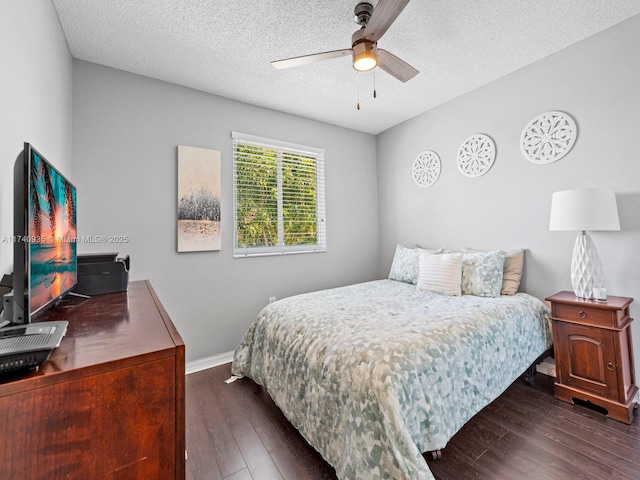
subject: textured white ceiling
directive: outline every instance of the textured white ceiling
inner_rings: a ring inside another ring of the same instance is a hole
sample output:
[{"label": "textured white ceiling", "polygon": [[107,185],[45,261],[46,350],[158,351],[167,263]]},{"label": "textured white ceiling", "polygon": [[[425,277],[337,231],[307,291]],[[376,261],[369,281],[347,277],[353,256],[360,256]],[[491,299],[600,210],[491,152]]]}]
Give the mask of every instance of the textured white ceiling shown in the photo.
[{"label": "textured white ceiling", "polygon": [[[379,46],[395,54],[419,70],[421,74],[404,84],[381,71],[356,73],[346,57],[284,70],[273,69],[269,61],[295,56],[350,47],[351,34],[360,27],[353,22],[353,9],[359,0],[243,0],[53,0],[72,54],[75,58],[170,82],[234,99],[375,134],[564,48],[630,17],[640,13],[640,0],[412,0],[379,42]],[[377,99],[372,97],[375,76]],[[359,97],[361,110],[355,109]]]}]

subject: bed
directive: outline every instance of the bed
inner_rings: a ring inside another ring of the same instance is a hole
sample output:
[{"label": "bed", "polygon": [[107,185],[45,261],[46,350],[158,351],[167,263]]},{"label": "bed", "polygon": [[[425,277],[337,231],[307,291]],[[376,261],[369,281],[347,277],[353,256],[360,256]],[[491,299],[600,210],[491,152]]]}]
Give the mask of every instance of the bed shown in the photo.
[{"label": "bed", "polygon": [[334,467],[339,479],[433,479],[421,452],[442,450],[451,437],[474,415],[497,397],[550,347],[552,338],[546,306],[539,299],[524,293],[487,297],[468,295],[451,296],[419,289],[411,282],[385,279],[285,298],[264,308],[249,328],[234,355],[232,373],[238,377],[246,376],[263,386],[289,420],[315,449]]}]

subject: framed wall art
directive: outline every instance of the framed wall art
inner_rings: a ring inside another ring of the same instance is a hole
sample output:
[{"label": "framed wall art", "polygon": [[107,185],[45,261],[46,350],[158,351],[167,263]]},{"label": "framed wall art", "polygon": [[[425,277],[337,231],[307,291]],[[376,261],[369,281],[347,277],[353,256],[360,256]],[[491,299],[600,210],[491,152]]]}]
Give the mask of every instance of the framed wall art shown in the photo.
[{"label": "framed wall art", "polygon": [[221,246],[220,217],[221,213],[220,173],[221,161],[220,151],[179,145],[178,150],[178,192],[177,252],[209,251],[220,250]]}]

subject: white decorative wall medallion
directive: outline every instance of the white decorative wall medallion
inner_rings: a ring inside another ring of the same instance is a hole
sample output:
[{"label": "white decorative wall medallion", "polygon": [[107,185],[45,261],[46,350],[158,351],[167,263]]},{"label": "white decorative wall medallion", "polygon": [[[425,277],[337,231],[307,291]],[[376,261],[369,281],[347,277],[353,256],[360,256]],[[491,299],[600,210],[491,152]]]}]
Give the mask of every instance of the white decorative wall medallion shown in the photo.
[{"label": "white decorative wall medallion", "polygon": [[572,148],[576,139],[577,127],[571,116],[560,111],[551,111],[539,115],[529,122],[522,132],[520,143],[521,150],[526,159],[536,164],[546,164],[554,162],[565,156]]},{"label": "white decorative wall medallion", "polygon": [[458,167],[461,173],[468,177],[479,177],[486,173],[492,166],[494,162],[496,153],[495,145],[491,138],[483,134],[475,134],[465,140],[458,151],[457,158]]},{"label": "white decorative wall medallion", "polygon": [[434,184],[438,180],[441,170],[441,162],[439,157],[434,151],[426,151],[419,154],[415,159],[412,170],[413,178],[416,184],[420,187],[428,187]]}]

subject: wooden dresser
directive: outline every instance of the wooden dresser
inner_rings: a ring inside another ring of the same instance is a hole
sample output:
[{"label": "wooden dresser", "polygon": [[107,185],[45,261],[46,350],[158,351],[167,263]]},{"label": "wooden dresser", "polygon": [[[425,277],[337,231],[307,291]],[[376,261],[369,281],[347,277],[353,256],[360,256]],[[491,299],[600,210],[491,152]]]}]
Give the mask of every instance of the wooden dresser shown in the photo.
[{"label": "wooden dresser", "polygon": [[551,303],[556,371],[555,396],[562,400],[573,403],[575,399],[589,402],[606,410],[609,417],[627,423],[631,423],[635,406],[635,397],[638,390],[635,380],[631,327],[632,319],[629,314],[629,307],[634,299],[625,297],[609,296],[607,300],[602,302],[575,297],[573,292],[563,291],[545,299]]},{"label": "wooden dresser", "polygon": [[69,327],[61,344],[39,370],[0,378],[0,478],[30,480],[77,479],[185,479],[185,349],[183,341],[148,281],[130,282],[128,292],[102,295],[87,299],[68,297],[59,305],[47,311],[35,321],[69,320]]}]

